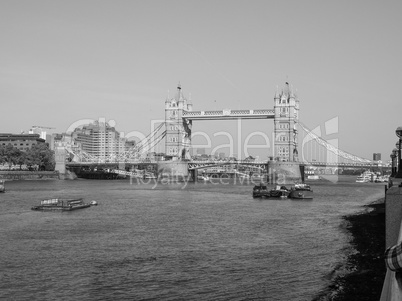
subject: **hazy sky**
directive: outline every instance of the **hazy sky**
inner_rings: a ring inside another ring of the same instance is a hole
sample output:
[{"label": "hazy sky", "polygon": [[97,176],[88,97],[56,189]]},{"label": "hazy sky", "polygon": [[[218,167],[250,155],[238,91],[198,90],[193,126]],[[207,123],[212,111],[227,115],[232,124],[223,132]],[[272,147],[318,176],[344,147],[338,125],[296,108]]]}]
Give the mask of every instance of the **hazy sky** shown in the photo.
[{"label": "hazy sky", "polygon": [[[397,140],[395,128],[402,125],[402,33],[402,1],[352,1],[268,1],[117,1],[80,1],[0,0],[0,91],[1,107],[0,132],[18,133],[35,125],[54,127],[54,132],[63,132],[74,122],[81,119],[98,119],[115,120],[117,130],[126,132],[137,131],[148,133],[151,119],[164,119],[164,102],[169,89],[171,97],[180,81],[184,95],[191,94],[194,110],[273,108],[273,99],[277,85],[281,88],[287,80],[297,89],[301,107],[300,120],[311,129],[324,125],[326,121],[338,116],[339,130],[329,138],[337,139],[340,148],[353,154],[372,159],[372,152],[381,152],[384,160],[389,159],[389,155]],[[212,134],[218,130],[237,131],[236,122],[194,122],[193,130]],[[244,131],[272,131],[272,119],[244,122]]]}]

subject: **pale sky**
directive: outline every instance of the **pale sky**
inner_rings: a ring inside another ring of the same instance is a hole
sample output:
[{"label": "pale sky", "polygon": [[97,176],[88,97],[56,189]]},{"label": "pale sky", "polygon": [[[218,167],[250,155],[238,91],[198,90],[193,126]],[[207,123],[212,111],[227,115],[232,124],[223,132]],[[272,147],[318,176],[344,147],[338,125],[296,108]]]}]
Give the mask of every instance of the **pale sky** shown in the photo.
[{"label": "pale sky", "polygon": [[[312,129],[337,116],[340,130],[329,138],[337,139],[340,149],[372,160],[372,152],[381,152],[383,160],[387,160],[397,140],[395,129],[402,124],[401,84],[402,80],[402,1],[349,0],[345,1],[252,1],[118,1],[82,0],[76,1],[0,0],[0,91],[1,107],[0,132],[18,133],[35,125],[54,127],[53,132],[63,132],[77,120],[105,118],[116,122],[116,129],[123,132],[138,131],[149,134],[150,120],[164,118],[164,102],[169,89],[172,97],[179,81],[186,96],[191,95],[194,110],[228,109],[272,109],[275,91],[289,81],[297,91],[300,102],[300,120]],[[201,122],[194,122],[193,131],[205,131],[211,134],[219,130],[236,131],[236,122]],[[273,120],[245,121],[243,139],[249,131],[263,131],[271,135]]]}]

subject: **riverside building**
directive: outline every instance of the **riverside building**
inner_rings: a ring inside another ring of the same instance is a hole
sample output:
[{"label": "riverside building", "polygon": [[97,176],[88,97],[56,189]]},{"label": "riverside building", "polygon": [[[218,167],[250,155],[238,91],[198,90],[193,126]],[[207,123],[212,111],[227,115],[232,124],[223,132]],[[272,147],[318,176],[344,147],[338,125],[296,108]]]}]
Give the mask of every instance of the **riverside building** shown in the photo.
[{"label": "riverside building", "polygon": [[81,128],[76,128],[72,134],[72,140],[75,146],[78,146],[83,151],[102,160],[107,160],[107,158],[112,158],[118,155],[126,150],[126,139],[121,137],[119,132],[114,129],[116,128],[109,126],[108,122],[103,122],[95,121],[93,124],[86,125]]},{"label": "riverside building", "polygon": [[32,146],[33,145],[41,143],[45,143],[45,139],[40,138],[40,134],[16,134],[4,133],[0,133],[0,145],[2,146],[6,146],[9,144],[22,151],[25,151],[31,148]]}]

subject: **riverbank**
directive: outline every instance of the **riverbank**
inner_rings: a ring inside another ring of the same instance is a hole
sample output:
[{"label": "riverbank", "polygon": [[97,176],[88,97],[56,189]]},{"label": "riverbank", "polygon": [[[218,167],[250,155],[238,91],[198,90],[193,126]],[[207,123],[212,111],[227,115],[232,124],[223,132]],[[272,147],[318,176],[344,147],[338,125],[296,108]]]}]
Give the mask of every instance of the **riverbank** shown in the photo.
[{"label": "riverbank", "polygon": [[384,259],[385,243],[385,207],[384,198],[373,203],[363,207],[366,209],[363,213],[343,217],[347,224],[346,228],[352,237],[350,243],[354,250],[347,256],[347,262],[344,268],[344,272],[338,272],[328,289],[313,300],[316,301],[338,301],[379,300],[381,295],[382,286],[385,278],[386,270]]},{"label": "riverbank", "polygon": [[3,179],[8,181],[15,180],[58,180],[59,178],[59,172],[57,171],[0,171],[0,179]]}]

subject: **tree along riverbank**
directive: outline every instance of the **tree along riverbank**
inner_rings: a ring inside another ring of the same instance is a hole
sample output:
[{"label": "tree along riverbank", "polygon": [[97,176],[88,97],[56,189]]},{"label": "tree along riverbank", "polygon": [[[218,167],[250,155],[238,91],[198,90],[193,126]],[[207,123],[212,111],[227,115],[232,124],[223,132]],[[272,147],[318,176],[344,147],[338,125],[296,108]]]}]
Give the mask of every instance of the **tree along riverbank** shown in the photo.
[{"label": "tree along riverbank", "polygon": [[362,213],[342,217],[347,223],[347,230],[351,235],[351,245],[355,250],[348,255],[345,268],[346,272],[337,274],[333,279],[332,284],[321,294],[312,301],[340,301],[379,300],[386,272],[386,268],[384,259],[385,245],[385,206],[384,199],[379,200],[366,206],[366,210]]},{"label": "tree along riverbank", "polygon": [[0,165],[6,164],[8,166],[8,170],[10,170],[14,167],[18,166],[21,171],[26,169],[31,170],[50,171],[54,171],[55,167],[55,160],[54,151],[50,150],[48,143],[40,143],[32,145],[29,149],[22,150],[14,146],[10,142],[7,146],[0,145]]}]

